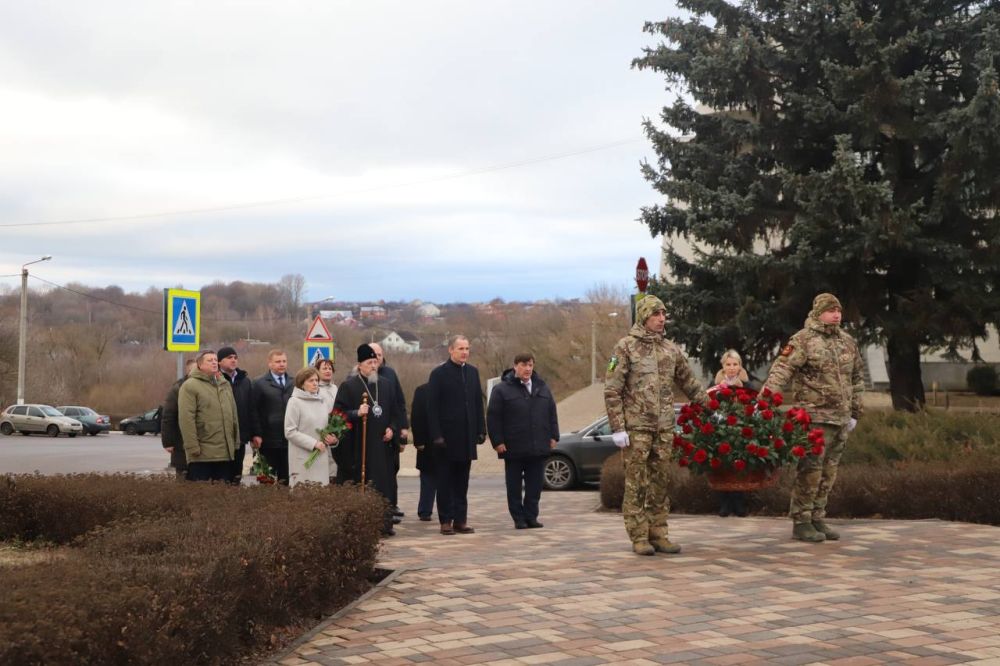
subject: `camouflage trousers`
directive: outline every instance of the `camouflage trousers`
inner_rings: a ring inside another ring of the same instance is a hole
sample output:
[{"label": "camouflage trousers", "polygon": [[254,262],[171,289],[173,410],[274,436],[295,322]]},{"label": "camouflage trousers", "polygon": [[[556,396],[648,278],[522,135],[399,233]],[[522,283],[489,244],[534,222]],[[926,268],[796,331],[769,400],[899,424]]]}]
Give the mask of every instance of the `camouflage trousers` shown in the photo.
[{"label": "camouflage trousers", "polygon": [[626,530],[633,543],[667,535],[668,530],[669,500],[667,493],[669,467],[672,456],[672,433],[660,434],[649,432],[629,432],[630,445],[623,450],[625,477],[622,511]]},{"label": "camouflage trousers", "polygon": [[846,446],[848,435],[847,427],[827,424],[814,424],[824,432],[825,449],[823,456],[806,456],[799,461],[795,481],[792,488],[789,515],[796,524],[824,519],[829,495],[837,477],[840,461]]}]

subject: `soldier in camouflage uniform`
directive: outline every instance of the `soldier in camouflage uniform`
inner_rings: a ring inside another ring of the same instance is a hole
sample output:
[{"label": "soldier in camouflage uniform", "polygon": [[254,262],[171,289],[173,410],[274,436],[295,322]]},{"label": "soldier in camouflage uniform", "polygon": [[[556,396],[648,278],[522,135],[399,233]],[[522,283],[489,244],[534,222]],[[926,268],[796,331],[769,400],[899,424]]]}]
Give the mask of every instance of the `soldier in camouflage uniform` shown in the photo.
[{"label": "soldier in camouflage uniform", "polygon": [[693,401],[705,402],[708,398],[678,346],[664,337],[665,306],[657,297],[645,296],[636,306],[636,322],[627,336],[618,341],[608,366],[604,397],[614,442],[622,449],[625,469],[625,488],[622,508],[625,526],[636,554],[653,556],[655,552],[680,553],[680,546],[669,541],[667,520],[669,512],[669,500],[667,494],[668,470],[671,461],[674,420],[674,383]]},{"label": "soldier in camouflage uniform", "polygon": [[856,341],[840,328],[841,304],[833,294],[821,293],[815,297],[804,328],[792,336],[773,365],[764,387],[776,392],[791,383],[791,401],[809,411],[813,422],[823,430],[825,445],[823,454],[806,456],[800,459],[791,498],[789,514],[793,521],[793,538],[809,542],[840,539],[839,534],[825,522],[825,511],[830,491],[833,487],[849,433],[856,425],[862,411],[861,397],[864,390],[863,364]]}]

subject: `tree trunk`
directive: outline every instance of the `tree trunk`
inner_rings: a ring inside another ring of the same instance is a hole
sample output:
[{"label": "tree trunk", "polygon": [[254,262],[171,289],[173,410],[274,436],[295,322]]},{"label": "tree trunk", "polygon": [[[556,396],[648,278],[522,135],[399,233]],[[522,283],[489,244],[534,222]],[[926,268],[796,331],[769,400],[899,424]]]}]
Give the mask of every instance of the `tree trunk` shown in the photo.
[{"label": "tree trunk", "polygon": [[920,350],[917,341],[903,334],[897,333],[888,335],[886,347],[888,356],[887,367],[893,408],[896,410],[917,411],[925,406],[925,397],[920,368]]}]

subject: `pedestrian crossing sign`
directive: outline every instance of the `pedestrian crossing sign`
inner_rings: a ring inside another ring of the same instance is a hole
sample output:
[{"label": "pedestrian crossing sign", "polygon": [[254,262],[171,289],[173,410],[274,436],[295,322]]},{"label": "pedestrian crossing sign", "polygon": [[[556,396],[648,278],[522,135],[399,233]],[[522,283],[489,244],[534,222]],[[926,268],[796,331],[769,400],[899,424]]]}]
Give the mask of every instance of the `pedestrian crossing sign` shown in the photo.
[{"label": "pedestrian crossing sign", "polygon": [[315,362],[321,359],[327,359],[334,360],[334,346],[333,342],[319,341],[321,342],[304,342],[304,366],[313,366]]},{"label": "pedestrian crossing sign", "polygon": [[164,289],[164,349],[168,351],[183,352],[198,351],[200,340],[200,292],[177,289]]}]

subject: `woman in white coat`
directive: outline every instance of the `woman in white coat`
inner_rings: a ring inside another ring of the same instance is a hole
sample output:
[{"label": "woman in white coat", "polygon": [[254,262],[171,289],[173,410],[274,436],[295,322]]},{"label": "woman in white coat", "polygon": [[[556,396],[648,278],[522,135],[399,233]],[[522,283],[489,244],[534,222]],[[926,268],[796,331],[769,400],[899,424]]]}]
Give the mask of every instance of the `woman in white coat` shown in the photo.
[{"label": "woman in white coat", "polygon": [[[291,487],[302,482],[312,482],[328,486],[329,480],[328,458],[327,449],[338,442],[336,436],[330,435],[320,438],[318,431],[326,426],[331,406],[327,405],[325,397],[319,391],[319,374],[315,368],[308,367],[299,371],[295,377],[295,387],[286,407],[284,423],[284,431],[288,442],[289,482]],[[321,453],[309,468],[305,468],[305,463],[315,449]]]}]

